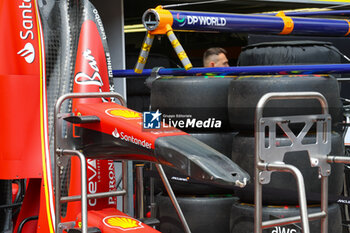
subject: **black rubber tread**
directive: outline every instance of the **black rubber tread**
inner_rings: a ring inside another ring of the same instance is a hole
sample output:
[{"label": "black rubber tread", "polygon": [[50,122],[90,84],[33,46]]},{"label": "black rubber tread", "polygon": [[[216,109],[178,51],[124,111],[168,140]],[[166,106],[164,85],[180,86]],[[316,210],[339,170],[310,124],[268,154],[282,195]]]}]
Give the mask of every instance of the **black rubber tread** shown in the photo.
[{"label": "black rubber tread", "polygon": [[218,132],[220,133],[214,132],[210,133],[191,133],[191,137],[192,136],[197,139],[208,145],[214,149],[225,155],[230,158],[231,158],[232,147],[232,143],[234,139],[234,137],[239,133],[237,132]]},{"label": "black rubber tread", "polygon": [[[231,206],[238,200],[236,197],[200,197],[188,196],[186,197],[177,197],[177,199],[192,233],[225,233],[229,232],[229,226]],[[156,199],[157,207],[157,217],[160,221],[160,231],[163,233],[181,233],[185,232],[173,206],[169,197],[160,195],[158,195]]]},{"label": "black rubber tread", "polygon": [[[296,181],[292,174],[288,173],[281,173],[273,172],[271,176],[271,180],[269,184],[263,185],[263,204],[297,204],[298,202]],[[315,202],[314,197],[310,195],[320,193],[321,187],[320,179],[318,179],[318,167],[311,167],[307,152],[303,151],[286,153],[284,162],[295,166],[300,170],[303,175],[307,196],[310,197],[308,203]],[[254,174],[255,140],[254,136],[241,135],[237,135],[234,139],[232,147],[232,160],[249,173],[253,181]],[[331,174],[329,177],[329,194],[338,195],[342,194],[344,175],[344,164],[331,164]],[[343,138],[337,133],[332,133],[332,146],[331,155],[344,155],[344,149]],[[252,187],[249,186],[241,190],[237,190],[236,195],[240,197],[243,202],[252,203],[254,202],[254,192]],[[275,141],[281,145],[286,145],[290,141],[286,138],[279,138]],[[304,143],[311,142],[311,137],[306,136]],[[282,189],[285,193],[281,195],[278,189]]]},{"label": "black rubber tread", "polygon": [[[143,76],[135,78],[130,78],[126,79],[126,82],[127,96],[139,96],[150,95],[150,88],[148,88],[145,84],[145,82],[148,77],[146,76]],[[167,68],[174,67],[174,63],[169,57],[159,54],[150,54],[147,60],[147,62],[145,66],[145,69],[151,69],[155,67],[162,67]],[[126,61],[126,69],[133,69],[138,59],[138,54],[133,53],[129,53],[125,55]]]},{"label": "black rubber tread", "polygon": [[[126,83],[127,91],[127,95],[128,97],[133,96],[149,95],[150,93],[150,88],[148,88],[145,84],[147,77],[140,77],[136,78],[131,78],[127,79]],[[131,67],[130,69],[132,69]]]},{"label": "black rubber tread", "polygon": [[[239,203],[235,203],[232,207],[231,211],[230,224],[230,233],[252,233],[254,230],[254,206],[246,204]],[[287,217],[297,216],[300,215],[300,209],[293,206],[268,206],[270,207],[264,206],[262,210],[262,220],[264,221]],[[342,232],[342,226],[341,213],[340,208],[338,204],[330,204],[328,208],[328,232],[335,233]],[[301,224],[299,223],[284,226],[276,227],[269,228],[262,231],[264,233],[301,233]],[[316,220],[312,221],[309,221],[310,233],[317,233],[321,232],[320,220]],[[308,214],[313,213],[320,212],[320,206],[310,206],[307,208]]]},{"label": "black rubber tread", "polygon": [[136,111],[141,112],[149,111],[150,105],[150,96],[146,95],[129,95],[127,99],[127,107],[131,109]]},{"label": "black rubber tread", "polygon": [[[324,95],[328,103],[329,108],[329,112],[332,118],[333,129],[336,129],[337,123],[342,122],[342,104],[340,100],[339,89],[337,81],[334,77],[330,76],[308,75],[277,75],[273,76],[242,76],[235,80],[231,81],[228,94],[228,108],[230,125],[233,130],[246,131],[252,131],[254,128],[254,121],[256,105],[263,95],[270,92],[296,92],[313,91],[318,92]],[[264,108],[264,117],[275,116],[302,115],[315,114],[320,114],[322,111],[320,103],[316,100],[274,100],[268,102]]]},{"label": "black rubber tread", "polygon": [[269,42],[254,44],[244,47],[238,58],[238,66],[268,65],[302,64],[327,64],[341,63],[341,56],[339,50],[329,42],[313,41],[307,41],[295,41],[273,42]]},{"label": "black rubber tread", "polygon": [[[128,108],[135,110],[140,112],[149,111],[150,105],[150,88],[146,86],[145,82],[148,76],[143,76],[135,78],[130,78],[126,79],[126,84],[127,104]],[[156,67],[163,67],[167,68],[174,67],[174,62],[166,56],[159,54],[150,54],[147,60],[146,64],[145,69],[150,69]],[[126,56],[126,69],[133,69],[136,63],[138,58],[138,54],[128,53]]]},{"label": "black rubber tread", "polygon": [[[221,128],[183,128],[184,131],[189,132],[204,132],[219,131],[221,132],[227,130],[229,125],[228,121],[227,100],[229,82],[235,78],[229,77],[212,77],[208,78],[204,76],[197,76],[193,77],[163,77],[153,82],[151,93],[151,108],[154,110],[159,109],[163,115],[175,115],[177,114],[190,115],[192,119],[202,120],[213,119],[221,121]],[[180,117],[175,117],[175,120],[188,119]]]}]

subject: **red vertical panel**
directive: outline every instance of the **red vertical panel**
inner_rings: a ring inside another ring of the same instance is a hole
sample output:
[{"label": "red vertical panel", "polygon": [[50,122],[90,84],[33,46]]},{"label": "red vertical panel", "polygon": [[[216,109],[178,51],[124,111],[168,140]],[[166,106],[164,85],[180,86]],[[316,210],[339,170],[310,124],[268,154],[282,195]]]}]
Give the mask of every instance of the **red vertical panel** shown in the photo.
[{"label": "red vertical panel", "polygon": [[0,28],[0,49],[1,53],[0,58],[0,106],[1,110],[0,119],[0,179],[32,178],[41,176],[41,133],[40,114],[40,98],[43,98],[40,88],[41,83],[40,76],[40,72],[41,68],[38,30],[35,5],[35,1],[18,1],[0,1],[0,17],[1,21]]},{"label": "red vertical panel", "polygon": [[[82,93],[93,92],[109,92],[110,90],[109,81],[106,58],[104,49],[98,29],[95,23],[91,20],[86,20],[81,27],[76,60],[73,91]],[[93,193],[106,192],[116,190],[116,184],[114,166],[113,161],[87,159],[87,176],[88,194]],[[72,157],[71,164],[71,174],[69,195],[80,195],[81,191],[80,180],[80,163],[78,159]],[[107,207],[116,208],[116,197],[108,197],[110,198],[92,199],[88,200],[88,210],[100,210]],[[80,202],[73,202],[68,204],[67,214],[63,221],[74,221],[77,215],[81,210]],[[101,103],[105,100],[101,98],[87,99],[73,99],[73,109],[76,109],[78,103]]]}]

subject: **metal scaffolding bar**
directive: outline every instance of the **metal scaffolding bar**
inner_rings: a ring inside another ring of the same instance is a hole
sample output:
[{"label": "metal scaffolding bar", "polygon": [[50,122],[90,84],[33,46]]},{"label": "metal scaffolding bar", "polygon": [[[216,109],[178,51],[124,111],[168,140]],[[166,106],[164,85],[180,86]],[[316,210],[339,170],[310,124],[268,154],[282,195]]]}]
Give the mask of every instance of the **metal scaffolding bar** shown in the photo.
[{"label": "metal scaffolding bar", "polygon": [[[186,75],[188,76],[200,74],[207,75],[218,75],[222,76],[227,75],[276,75],[274,74],[283,75],[291,74],[294,75],[319,74],[333,74],[350,73],[350,64],[320,64],[318,65],[285,65],[263,66],[252,66],[230,67],[197,68],[193,68],[190,70],[186,70],[182,68],[160,68],[157,73],[157,75],[163,75],[182,76]],[[115,77],[150,76],[152,73],[152,69],[146,69],[141,73],[136,73],[132,70],[113,70],[113,76]]]},{"label": "metal scaffolding bar", "polygon": [[348,20],[338,19],[307,18],[286,16],[282,11],[275,16],[252,14],[247,15],[241,14],[231,14],[204,12],[179,11],[165,10],[160,6],[154,9],[150,9],[145,12],[143,16],[143,23],[146,29],[152,34],[165,34],[165,28],[170,26],[173,30],[190,31],[232,32],[251,33],[276,34],[306,35],[311,36],[325,36],[340,37],[349,35],[350,24]]}]

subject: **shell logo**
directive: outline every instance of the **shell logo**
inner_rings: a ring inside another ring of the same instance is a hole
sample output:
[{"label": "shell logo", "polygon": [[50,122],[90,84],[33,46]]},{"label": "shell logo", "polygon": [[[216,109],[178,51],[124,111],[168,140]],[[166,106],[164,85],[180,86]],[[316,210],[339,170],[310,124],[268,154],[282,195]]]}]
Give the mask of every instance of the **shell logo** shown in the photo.
[{"label": "shell logo", "polygon": [[140,221],[137,220],[126,216],[110,216],[103,219],[103,223],[107,226],[111,228],[118,228],[122,230],[132,230],[140,228],[143,228]]},{"label": "shell logo", "polygon": [[108,109],[104,112],[110,116],[114,117],[118,117],[129,120],[130,119],[140,119],[142,115],[142,114],[131,110],[123,109]]}]

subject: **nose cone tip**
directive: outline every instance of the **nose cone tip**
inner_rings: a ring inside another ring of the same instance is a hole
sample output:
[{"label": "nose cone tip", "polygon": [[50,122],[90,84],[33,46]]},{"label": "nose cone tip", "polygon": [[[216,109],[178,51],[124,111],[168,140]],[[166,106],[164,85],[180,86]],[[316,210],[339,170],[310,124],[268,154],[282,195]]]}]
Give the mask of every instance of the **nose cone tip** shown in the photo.
[{"label": "nose cone tip", "polygon": [[[249,174],[244,171],[236,170],[236,172],[230,174],[233,174],[230,176],[226,176],[226,179],[223,181],[227,184],[225,185],[233,185],[237,187],[244,188],[248,183],[250,179],[250,178]],[[238,172],[239,171],[241,172]]]},{"label": "nose cone tip", "polygon": [[248,181],[248,179],[247,178],[243,178],[243,180],[242,181],[238,180],[236,180],[235,185],[241,188],[244,188],[246,185]]},{"label": "nose cone tip", "polygon": [[157,139],[155,153],[159,161],[161,161],[165,164],[170,164],[175,168],[187,176],[206,182],[219,185],[245,187],[250,178],[249,174],[241,168],[230,159],[224,155],[188,135],[180,136],[164,137]]},{"label": "nose cone tip", "polygon": [[220,164],[222,169],[215,170],[218,172],[217,175],[218,179],[220,176],[226,184],[227,185],[233,185],[237,187],[244,188],[249,182],[251,178],[249,174],[244,170],[232,161],[224,157],[224,162]]}]

